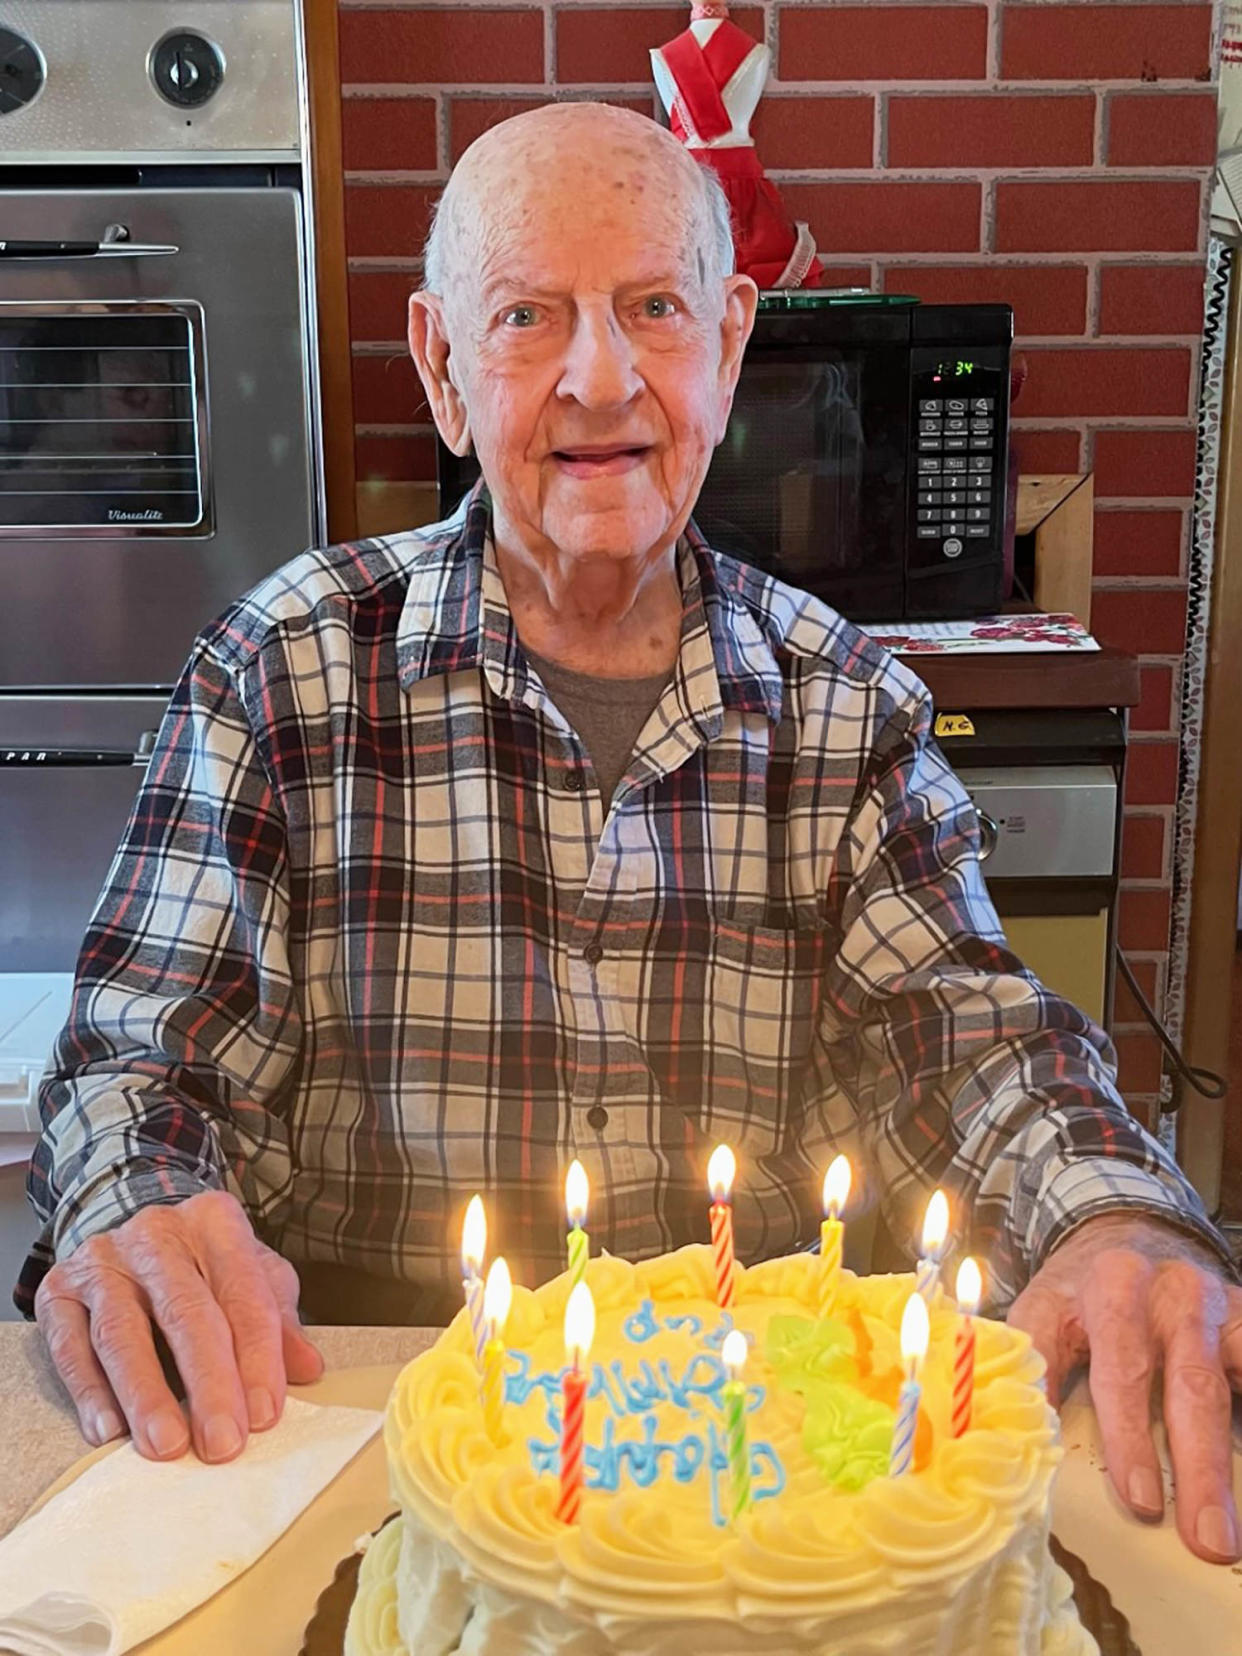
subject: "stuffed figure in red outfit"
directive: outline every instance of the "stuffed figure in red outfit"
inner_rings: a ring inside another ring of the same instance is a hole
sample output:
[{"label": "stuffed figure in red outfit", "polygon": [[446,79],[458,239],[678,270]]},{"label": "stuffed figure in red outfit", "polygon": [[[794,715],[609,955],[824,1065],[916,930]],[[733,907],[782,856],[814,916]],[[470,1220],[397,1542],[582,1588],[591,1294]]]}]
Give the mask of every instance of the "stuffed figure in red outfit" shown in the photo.
[{"label": "stuffed figure in red outfit", "polygon": [[728,19],[728,6],[719,0],[695,0],[688,28],[664,46],[651,51],[654,78],[674,133],[702,165],[711,167],[718,175],[731,205],[737,271],[750,275],[761,289],[817,286],[822,272],[807,224],[793,221],[759,162],[748,129],[766,82],[771,52]]}]

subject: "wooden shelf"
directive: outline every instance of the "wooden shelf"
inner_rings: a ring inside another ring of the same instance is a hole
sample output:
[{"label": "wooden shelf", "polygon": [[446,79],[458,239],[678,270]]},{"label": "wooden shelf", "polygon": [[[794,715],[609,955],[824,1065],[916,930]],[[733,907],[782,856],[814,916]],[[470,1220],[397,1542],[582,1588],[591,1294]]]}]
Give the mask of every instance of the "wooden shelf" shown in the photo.
[{"label": "wooden shelf", "polygon": [[1103,648],[1097,652],[957,655],[913,655],[902,660],[921,678],[933,695],[938,711],[948,712],[987,709],[1051,709],[1125,707],[1137,706],[1141,691],[1137,658],[1114,648]]},{"label": "wooden shelf", "polygon": [[1093,476],[1089,474],[1032,474],[1019,477],[1015,534],[1035,536],[1035,584],[1033,596],[1036,608],[1049,613],[1068,613],[1090,626],[1093,552]]}]

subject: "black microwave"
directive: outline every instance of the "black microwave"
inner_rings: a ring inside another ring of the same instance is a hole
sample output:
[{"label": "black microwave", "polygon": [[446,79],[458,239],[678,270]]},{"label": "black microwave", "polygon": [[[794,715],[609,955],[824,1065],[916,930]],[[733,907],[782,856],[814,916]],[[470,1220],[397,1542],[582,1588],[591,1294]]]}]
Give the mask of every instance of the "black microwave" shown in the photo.
[{"label": "black microwave", "polygon": [[[812,290],[763,294],[745,357],[727,431],[713,458],[693,516],[709,544],[815,594],[852,620],[944,619],[994,612],[1004,599],[1012,530],[1007,513],[1009,381],[1014,313],[1004,304],[925,305],[903,295],[833,295]],[[473,458],[460,459],[438,444],[439,512],[448,515],[479,474]]]}]

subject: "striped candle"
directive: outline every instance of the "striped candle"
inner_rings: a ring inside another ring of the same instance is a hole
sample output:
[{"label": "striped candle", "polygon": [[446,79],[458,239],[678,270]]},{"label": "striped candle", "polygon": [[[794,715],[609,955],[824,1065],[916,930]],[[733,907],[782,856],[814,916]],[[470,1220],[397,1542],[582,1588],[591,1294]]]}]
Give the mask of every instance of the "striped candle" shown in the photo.
[{"label": "striped candle", "polygon": [[584,1365],[594,1336],[595,1311],[589,1287],[580,1282],[570,1292],[565,1315],[565,1341],[569,1363],[562,1380],[562,1428],[560,1450],[560,1485],[556,1516],[561,1521],[570,1525],[579,1519],[584,1479],[584,1412],[587,1381]]},{"label": "striped candle", "polygon": [[481,1273],[482,1262],[486,1251],[487,1223],[481,1197],[476,1194],[469,1202],[463,1225],[461,1256],[463,1272],[463,1291],[472,1329],[477,1363],[482,1372],[486,1334],[483,1310],[483,1283]]},{"label": "striped candle", "polygon": [[929,1200],[923,1227],[921,1253],[917,1264],[915,1290],[930,1308],[939,1281],[941,1257],[948,1231],[948,1202],[942,1190],[937,1189]]},{"label": "striped candle", "polygon": [[728,1377],[722,1389],[722,1400],[725,1418],[726,1446],[731,1478],[731,1516],[736,1519],[749,1507],[751,1496],[749,1454],[745,1417],[746,1388],[740,1376],[747,1354],[746,1336],[735,1328],[724,1339],[721,1355]]},{"label": "striped candle", "polygon": [[589,1256],[589,1238],[584,1227],[589,1196],[589,1184],[585,1170],[579,1160],[575,1158],[566,1174],[565,1191],[567,1215],[570,1228],[567,1238],[567,1250],[571,1289],[584,1279]]},{"label": "striped candle", "polygon": [[827,1317],[833,1308],[838,1290],[843,1248],[843,1225],[839,1216],[849,1193],[851,1173],[848,1157],[839,1154],[831,1164],[824,1179],[823,1194],[824,1218],[821,1225],[820,1270],[818,1290],[819,1315]]},{"label": "striped candle", "polygon": [[504,1382],[503,1370],[505,1357],[504,1334],[512,1298],[510,1274],[504,1257],[497,1257],[489,1270],[484,1292],[484,1314],[487,1331],[482,1363],[481,1396],[485,1429],[492,1442],[499,1446],[505,1442],[503,1426]]},{"label": "striped candle", "polygon": [[971,1423],[976,1343],[975,1314],[981,1297],[981,1274],[975,1261],[968,1257],[962,1261],[957,1274],[955,1296],[962,1314],[955,1340],[951,1425],[952,1437],[961,1437],[968,1429]]},{"label": "striped candle", "polygon": [[911,1470],[921,1389],[919,1376],[929,1339],[929,1319],[926,1305],[921,1295],[915,1291],[907,1300],[901,1324],[901,1350],[906,1369],[906,1379],[901,1388],[894,1427],[890,1457],[890,1477],[904,1475]]},{"label": "striped candle", "polygon": [[724,1309],[732,1308],[735,1291],[735,1271],[731,1193],[736,1170],[736,1160],[729,1146],[720,1145],[713,1153],[708,1166],[708,1180],[713,1199],[710,1211],[711,1239],[718,1305]]}]

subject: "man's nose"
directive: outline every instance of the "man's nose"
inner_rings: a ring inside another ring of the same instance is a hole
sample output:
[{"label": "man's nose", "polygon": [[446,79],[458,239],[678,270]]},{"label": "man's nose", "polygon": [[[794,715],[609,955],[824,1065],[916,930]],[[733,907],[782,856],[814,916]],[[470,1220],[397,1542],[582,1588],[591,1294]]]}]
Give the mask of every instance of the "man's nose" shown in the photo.
[{"label": "man's nose", "polygon": [[563,397],[572,398],[586,408],[601,409],[626,405],[641,387],[632,343],[611,308],[600,307],[580,310],[575,319],[557,392]]}]

